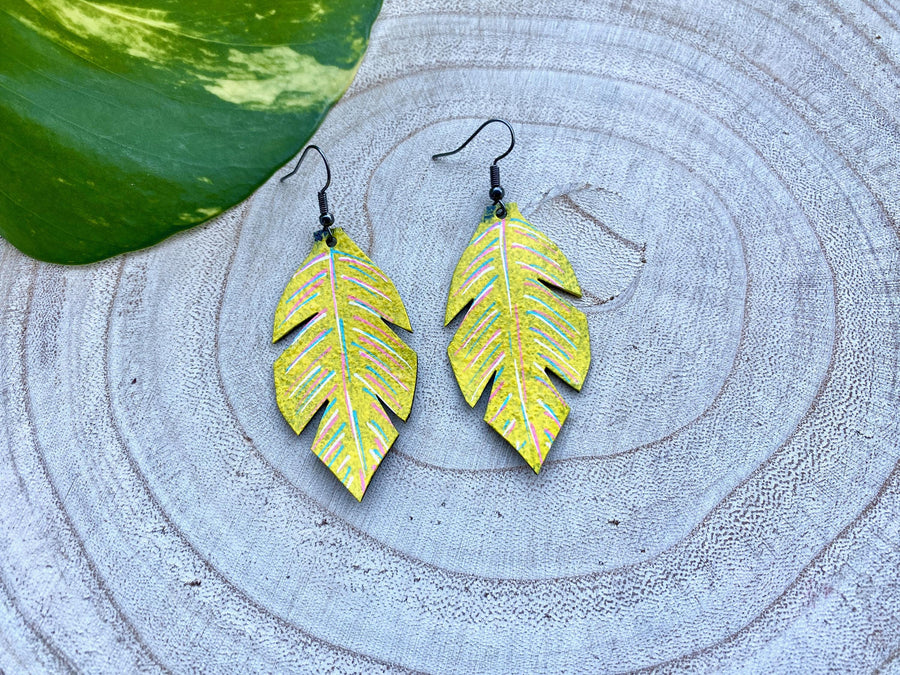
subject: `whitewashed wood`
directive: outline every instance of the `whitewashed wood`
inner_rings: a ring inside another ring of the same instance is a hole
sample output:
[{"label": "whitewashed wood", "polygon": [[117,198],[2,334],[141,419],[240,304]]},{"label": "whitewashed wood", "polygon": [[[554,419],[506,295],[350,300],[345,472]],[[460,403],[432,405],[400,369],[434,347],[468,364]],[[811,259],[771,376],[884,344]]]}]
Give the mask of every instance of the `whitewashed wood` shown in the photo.
[{"label": "whitewashed wood", "polygon": [[[309,451],[311,432],[295,438],[275,407],[270,368],[279,348],[269,343],[273,305],[309,246],[321,169],[305,169],[289,183],[270,182],[248,201],[212,223],[149,250],[76,270],[35,263],[0,245],[0,663],[3,672],[575,672],[897,672],[900,667],[900,481],[898,217],[900,213],[899,10],[883,0],[833,2],[483,2],[387,0],[356,83],[315,135],[334,165],[333,205],[339,222],[394,280],[409,309],[421,374],[413,414],[359,505]],[[520,142],[502,165],[506,191],[568,254],[585,289],[594,361],[582,393],[562,389],[573,410],[539,478],[463,403],[444,355],[453,330],[440,325],[450,275],[485,203],[488,159],[506,144],[500,126],[459,155],[433,164],[428,155],[456,146],[482,118],[497,115],[515,124]]]}]

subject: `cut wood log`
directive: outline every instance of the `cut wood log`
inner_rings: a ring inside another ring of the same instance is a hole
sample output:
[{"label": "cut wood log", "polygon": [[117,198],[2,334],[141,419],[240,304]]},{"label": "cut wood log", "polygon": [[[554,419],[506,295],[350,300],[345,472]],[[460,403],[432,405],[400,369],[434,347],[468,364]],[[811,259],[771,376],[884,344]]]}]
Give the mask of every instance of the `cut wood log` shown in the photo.
[{"label": "cut wood log", "polygon": [[[414,409],[360,504],[309,450],[316,424],[296,436],[277,410],[272,379],[272,317],[281,292],[312,244],[320,169],[312,164],[287,183],[271,180],[250,199],[209,224],[153,248],[80,269],[39,264],[0,243],[0,669],[4,672],[626,672],[900,672],[900,245],[900,12],[886,1],[540,2],[387,0],[355,83],[314,137],[332,164],[331,202],[337,221],[396,284],[410,315],[420,371]],[[559,386],[572,410],[539,476],[483,420],[485,398],[471,410],[461,396],[445,353],[456,325],[441,325],[452,272],[488,201],[488,162],[507,145],[502,126],[489,127],[461,154],[432,162],[430,154],[455,147],[485,118],[509,119],[517,131],[516,149],[501,162],[507,197],[568,256],[586,294],[575,303],[588,315],[593,361],[582,392]]]}]

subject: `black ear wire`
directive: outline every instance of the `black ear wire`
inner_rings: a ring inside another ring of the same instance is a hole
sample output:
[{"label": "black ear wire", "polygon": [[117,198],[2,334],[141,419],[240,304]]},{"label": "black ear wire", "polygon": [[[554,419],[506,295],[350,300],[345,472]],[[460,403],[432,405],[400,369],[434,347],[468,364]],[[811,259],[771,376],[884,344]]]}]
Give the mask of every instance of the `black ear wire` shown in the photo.
[{"label": "black ear wire", "polygon": [[331,231],[331,227],[334,223],[334,217],[329,211],[326,191],[330,185],[331,181],[331,173],[327,158],[317,145],[310,145],[305,148],[293,170],[281,178],[280,182],[284,181],[295,174],[298,170],[304,158],[310,150],[315,150],[321,157],[325,166],[326,172],[326,180],[325,184],[317,193],[320,214],[319,215],[319,222],[322,227],[322,233],[325,238],[326,243],[330,248],[336,244],[336,239]]},{"label": "black ear wire", "polygon": [[502,202],[505,192],[500,183],[500,173],[498,162],[506,156],[513,150],[515,143],[515,137],[513,129],[507,121],[496,118],[492,118],[481,124],[469,138],[453,151],[434,154],[432,160],[458,153],[463,149],[488,125],[495,122],[505,125],[510,134],[510,144],[507,150],[495,158],[490,166],[490,185],[489,196],[497,208],[495,212],[498,217],[503,218],[506,214],[506,210]]}]

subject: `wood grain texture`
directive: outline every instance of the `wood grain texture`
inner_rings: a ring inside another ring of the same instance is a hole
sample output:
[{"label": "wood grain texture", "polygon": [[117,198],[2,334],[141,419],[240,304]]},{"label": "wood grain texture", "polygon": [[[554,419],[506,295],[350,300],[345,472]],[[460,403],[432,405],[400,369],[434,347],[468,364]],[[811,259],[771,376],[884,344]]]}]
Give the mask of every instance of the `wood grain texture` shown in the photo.
[{"label": "wood grain texture", "polygon": [[[331,200],[338,221],[395,283],[409,310],[420,375],[413,412],[359,505],[310,451],[314,423],[298,439],[279,414],[272,387],[271,314],[285,284],[310,249],[320,175],[309,168],[290,183],[271,181],[248,201],[208,225],[146,251],[80,269],[34,263],[3,243],[0,252],[0,663],[3,672],[673,672],[900,672],[900,277],[900,78],[900,10],[885,0],[809,1],[481,2],[398,0],[386,3],[356,82],[316,135],[335,171]],[[492,130],[458,156],[433,164],[429,154],[458,144],[482,118],[497,115],[515,124],[520,142],[502,166],[508,196],[565,251],[585,292],[593,362],[582,392],[566,391],[572,411],[539,477],[523,461],[462,400],[445,354],[455,326],[441,326],[449,279],[487,200],[487,162],[506,141]]]}]

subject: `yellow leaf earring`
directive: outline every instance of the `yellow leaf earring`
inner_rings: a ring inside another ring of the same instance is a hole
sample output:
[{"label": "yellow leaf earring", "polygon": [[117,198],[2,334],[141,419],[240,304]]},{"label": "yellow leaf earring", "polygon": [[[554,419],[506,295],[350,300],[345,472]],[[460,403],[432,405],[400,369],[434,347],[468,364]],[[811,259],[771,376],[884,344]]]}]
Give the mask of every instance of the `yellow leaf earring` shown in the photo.
[{"label": "yellow leaf earring", "polygon": [[586,316],[553,290],[557,288],[580,298],[581,292],[572,267],[557,245],[522,217],[515,203],[502,203],[505,192],[500,183],[498,161],[510,153],[516,141],[511,125],[502,119],[486,120],[457,150],[433,155],[432,159],[452,155],[462,150],[489,123],[505,124],[511,135],[510,147],[490,165],[491,202],[455,269],[446,308],[445,326],[468,305],[465,315],[448,349],[452,368],[467,403],[473,407],[488,384],[492,383],[484,419],[520,453],[537,474],[571,409],[548,378],[548,370],[579,391],[590,365],[590,344]]},{"label": "yellow leaf earring", "polygon": [[294,175],[310,149],[321,155],[327,174],[325,186],[318,192],[320,230],[315,233],[312,251],[290,280],[277,307],[274,320],[273,343],[302,326],[273,365],[277,406],[298,435],[321,407],[325,408],[311,449],[357,499],[361,500],[373,475],[398,434],[384,409],[385,405],[405,421],[412,407],[417,373],[417,357],[414,351],[395,335],[387,322],[411,331],[408,315],[393,282],[368,258],[341,228],[333,228],[334,216],[329,212],[326,191],[331,181],[330,168],[324,154],[316,145],[307,146],[293,171],[280,180]]}]

